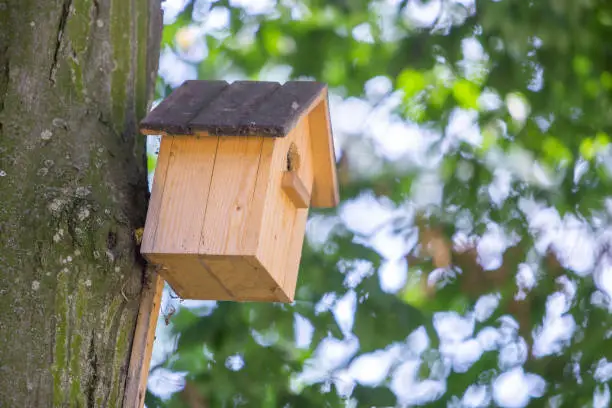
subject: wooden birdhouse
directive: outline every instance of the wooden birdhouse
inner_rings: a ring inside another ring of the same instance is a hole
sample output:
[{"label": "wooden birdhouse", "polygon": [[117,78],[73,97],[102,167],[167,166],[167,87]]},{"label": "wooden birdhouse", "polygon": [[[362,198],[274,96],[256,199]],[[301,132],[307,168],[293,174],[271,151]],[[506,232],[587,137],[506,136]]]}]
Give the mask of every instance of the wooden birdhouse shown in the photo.
[{"label": "wooden birdhouse", "polygon": [[293,301],[309,206],[332,207],[337,205],[339,196],[326,86],[315,82],[298,81],[285,83],[241,81],[230,84],[224,81],[187,81],[160,104],[140,123],[143,134],[162,135],[161,143],[141,248],[141,253],[152,263],[160,265],[160,273],[181,297],[191,299],[283,302]]}]

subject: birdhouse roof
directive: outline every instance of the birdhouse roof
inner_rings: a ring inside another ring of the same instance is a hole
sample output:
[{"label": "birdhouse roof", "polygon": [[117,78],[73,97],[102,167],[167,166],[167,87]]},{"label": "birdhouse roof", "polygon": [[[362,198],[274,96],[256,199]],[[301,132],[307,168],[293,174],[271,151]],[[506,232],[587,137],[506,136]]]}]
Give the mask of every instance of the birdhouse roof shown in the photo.
[{"label": "birdhouse roof", "polygon": [[302,116],[316,112],[310,123],[311,142],[314,156],[317,162],[314,171],[314,183],[311,204],[316,207],[331,207],[337,205],[339,198],[334,149],[329,116],[326,84],[310,81],[289,81],[282,85],[276,82],[254,81],[237,81],[230,84],[226,81],[188,80],[176,89],[147,115],[140,125],[141,133],[151,135],[252,136],[285,137],[295,127]]},{"label": "birdhouse roof", "polygon": [[297,123],[302,115],[306,114],[326,96],[326,84],[308,81],[291,81],[281,85],[276,82],[254,81],[237,81],[230,84],[225,81],[189,80],[176,89],[155,108],[148,115],[140,124],[141,131],[146,134],[164,134],[183,135],[207,133],[211,135],[252,135],[278,137],[285,137]]}]

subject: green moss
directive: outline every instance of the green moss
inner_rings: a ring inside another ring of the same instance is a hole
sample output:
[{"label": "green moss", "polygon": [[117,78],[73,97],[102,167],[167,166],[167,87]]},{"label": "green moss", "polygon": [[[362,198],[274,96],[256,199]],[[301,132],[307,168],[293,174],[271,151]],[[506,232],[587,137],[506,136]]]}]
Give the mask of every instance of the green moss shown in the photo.
[{"label": "green moss", "polygon": [[53,406],[58,407],[62,405],[62,395],[63,395],[61,383],[61,373],[58,368],[57,365],[53,365],[51,368],[53,379]]},{"label": "green moss", "polygon": [[82,96],[84,93],[83,76],[82,69],[78,61],[73,59],[71,62],[71,77],[78,96]]},{"label": "green moss", "polygon": [[121,298],[117,297],[115,297],[108,307],[108,313],[106,318],[104,331],[108,333],[111,329],[114,319],[118,312],[122,302]]},{"label": "green moss", "polygon": [[83,319],[87,304],[88,296],[83,282],[79,282],[76,294],[75,304],[75,313],[76,317],[75,324],[75,335],[71,337],[70,351],[71,349],[70,362],[71,377],[70,390],[70,400],[72,405],[81,406],[85,406],[85,401],[81,390],[80,375],[83,362],[81,350],[83,341],[82,335],[80,334],[80,323]]},{"label": "green moss", "polygon": [[[136,58],[135,96],[135,103],[137,119],[140,120],[146,115],[148,100],[147,87],[148,79],[147,55],[148,49],[147,45],[148,39],[148,35],[149,15],[140,15],[136,22],[137,23],[136,32],[137,38],[136,51],[137,53]],[[136,10],[144,10],[149,7],[148,0],[136,0]]]},{"label": "green moss", "polygon": [[[71,330],[74,334],[70,338],[70,344],[68,344],[69,305],[68,301],[70,278],[68,273],[61,271],[57,274],[57,285],[55,303],[57,317],[56,328],[54,363],[51,370],[53,378],[54,394],[54,406],[64,406],[65,396],[68,391],[70,406],[84,406],[85,402],[81,388],[80,378],[81,368],[83,363],[81,350],[83,343],[83,338],[79,329],[79,323],[84,318],[87,307],[88,296],[84,284],[80,283],[76,292],[74,301],[76,324]],[[65,381],[68,377],[69,391],[65,387]],[[69,362],[67,350],[70,350]]]},{"label": "green moss", "polygon": [[62,52],[63,58],[59,63],[55,78],[58,84],[65,89],[76,90],[74,94],[80,101],[84,94],[84,90],[83,71],[80,62],[87,53],[90,42],[90,34],[92,23],[92,11],[93,3],[89,0],[72,0],[69,15],[67,19],[63,34],[64,38],[63,42],[69,46]]},{"label": "green moss", "polygon": [[89,38],[91,22],[91,9],[94,3],[90,0],[73,0],[71,4],[72,12],[67,21],[65,31],[69,38],[72,48],[77,54],[81,54],[85,52],[90,42]]},{"label": "green moss", "polygon": [[77,334],[72,338],[71,345],[71,358],[70,367],[71,371],[70,374],[71,378],[70,385],[70,400],[72,406],[84,406],[85,402],[80,387],[80,364],[81,362],[80,353],[82,342],[82,335]]},{"label": "green moss", "polygon": [[130,18],[133,14],[131,8],[132,2],[121,0],[111,0],[110,27],[110,31],[111,43],[113,51],[113,59],[114,69],[111,75],[112,121],[116,130],[120,133],[124,130],[128,100],[127,90],[129,89],[128,80],[130,77],[132,57],[132,42],[127,28],[131,26]]},{"label": "green moss", "polygon": [[85,286],[83,282],[79,282],[76,301],[76,312],[77,322],[81,321],[84,315],[84,311],[86,308],[88,297],[87,291]]},{"label": "green moss", "polygon": [[[130,336],[133,331],[133,327],[129,324],[125,324],[132,321],[132,319],[124,319],[122,316],[117,335],[117,339],[115,349],[116,350],[114,363],[115,367],[113,371],[117,373],[121,372],[121,368],[124,363],[121,357],[127,355],[128,347],[130,346],[129,342]],[[112,389],[110,395],[110,401],[117,401],[121,388],[120,381],[113,381]]]},{"label": "green moss", "polygon": [[54,398],[53,396],[54,406],[61,406],[63,402],[64,391],[62,381],[67,368],[66,354],[67,346],[67,335],[68,315],[67,292],[68,278],[67,274],[60,271],[57,275],[57,285],[55,301],[56,321],[55,347],[54,362],[51,369],[53,378]]},{"label": "green moss", "polygon": [[119,334],[117,338],[117,346],[116,348],[118,352],[117,354],[121,356],[125,355],[126,352],[129,345],[128,342],[129,337],[132,330],[130,326],[125,324],[125,321],[122,321],[122,324],[119,330]]},{"label": "green moss", "polygon": [[[108,307],[108,313],[105,320],[105,332],[110,332],[116,318],[121,319],[120,313],[122,302],[122,298],[116,296]],[[112,387],[109,400],[110,402],[110,407],[116,407],[115,403],[119,394],[119,382],[117,377],[113,377],[112,382]],[[113,364],[116,368],[112,373],[121,373],[121,367],[122,362],[117,360],[119,355],[121,356],[120,352],[116,346],[116,350]],[[119,332],[118,337],[121,337],[121,331],[125,329],[121,323],[118,328]]]}]

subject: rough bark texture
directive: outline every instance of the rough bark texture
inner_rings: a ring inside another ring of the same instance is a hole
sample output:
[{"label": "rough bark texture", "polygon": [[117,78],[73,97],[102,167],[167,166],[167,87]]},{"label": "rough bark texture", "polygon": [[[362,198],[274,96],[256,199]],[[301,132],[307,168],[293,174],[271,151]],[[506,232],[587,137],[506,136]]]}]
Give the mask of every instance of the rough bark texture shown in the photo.
[{"label": "rough bark texture", "polygon": [[137,123],[144,115],[154,87],[161,31],[160,0],[0,0],[0,407],[106,407],[121,406],[144,269],[133,238],[133,230],[144,225],[147,195],[144,138],[137,133]]}]

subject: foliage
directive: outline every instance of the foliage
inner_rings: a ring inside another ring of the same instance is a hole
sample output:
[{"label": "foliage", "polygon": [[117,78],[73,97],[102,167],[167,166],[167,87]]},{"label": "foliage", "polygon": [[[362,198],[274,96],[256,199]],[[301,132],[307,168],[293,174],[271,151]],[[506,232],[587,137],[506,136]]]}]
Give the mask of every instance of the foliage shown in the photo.
[{"label": "foliage", "polygon": [[[414,0],[392,1],[278,1],[265,13],[257,13],[235,1],[189,2],[175,20],[165,27],[163,45],[196,70],[200,79],[228,77],[266,78],[287,71],[290,78],[313,78],[328,83],[334,95],[362,100],[373,114],[388,106],[388,117],[418,129],[424,148],[419,156],[390,157],[380,153],[375,120],[354,133],[338,131],[342,204],[338,211],[314,213],[312,225],[335,225],[329,232],[314,227],[303,253],[297,300],[293,305],[220,303],[208,315],[183,307],[171,320],[170,328],[178,337],[177,347],[161,366],[185,374],[186,388],[164,401],[150,394],[147,406],[215,406],[307,407],[421,405],[434,406],[592,406],[609,399],[607,361],[612,360],[610,342],[610,294],[605,277],[610,273],[608,192],[612,186],[610,138],[612,111],[612,3],[595,0],[502,1]],[[396,257],[409,265],[404,288],[391,294],[381,288],[377,272],[389,261],[374,241],[381,230],[362,231],[351,226],[345,215],[352,203],[363,201],[392,210],[382,230],[404,242],[406,250]],[[517,373],[529,390],[522,400],[504,397],[504,380]],[[295,322],[308,320],[313,330],[312,340],[305,346],[296,346]],[[362,363],[375,356],[377,368],[387,365],[381,379],[370,384],[359,373],[373,368]],[[347,322],[333,313],[334,306],[352,299],[355,308]],[[564,327],[547,347],[542,346],[545,330],[555,325]],[[383,94],[368,91],[375,78],[392,84]],[[200,59],[190,59],[188,51],[197,40],[207,52]],[[226,27],[209,29],[211,15],[228,16]],[[202,405],[189,404],[186,389],[196,390]],[[172,87],[160,78],[158,89],[160,98],[170,93]],[[428,187],[439,192],[438,199],[422,203]],[[324,244],[312,238],[324,234]]]}]

